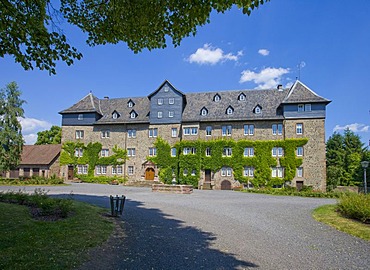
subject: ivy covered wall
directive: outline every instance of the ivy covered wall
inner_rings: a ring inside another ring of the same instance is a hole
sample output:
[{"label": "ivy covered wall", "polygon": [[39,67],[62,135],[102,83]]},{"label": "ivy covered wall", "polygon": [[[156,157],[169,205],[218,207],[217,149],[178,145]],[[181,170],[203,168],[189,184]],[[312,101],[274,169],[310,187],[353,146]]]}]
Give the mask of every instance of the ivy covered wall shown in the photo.
[{"label": "ivy covered wall", "polygon": [[[159,178],[166,183],[171,183],[174,176],[179,184],[190,184],[197,187],[200,176],[200,172],[208,169],[215,173],[219,171],[222,167],[231,167],[234,175],[234,179],[238,180],[245,183],[249,181],[256,187],[265,186],[281,185],[286,181],[291,181],[294,177],[296,172],[296,168],[302,164],[302,158],[296,156],[296,151],[297,147],[303,146],[307,143],[308,139],[290,139],[274,141],[257,141],[241,140],[237,141],[230,139],[220,139],[208,141],[197,140],[195,141],[182,141],[172,146],[162,138],[158,138],[155,144],[157,151],[157,157],[149,157],[160,169]],[[271,167],[275,167],[279,165],[284,168],[284,178],[272,178],[271,173]],[[280,157],[272,157],[272,147],[281,147],[284,151],[284,155]],[[244,167],[254,167],[254,177],[248,177],[243,175]],[[251,157],[244,157],[244,149],[249,147],[254,149],[254,155]],[[223,156],[224,147],[232,148],[232,156]],[[183,153],[184,148],[191,148],[190,152],[186,156]],[[176,156],[171,156],[171,148],[176,148]],[[209,148],[211,155],[206,157],[206,149]]]}]

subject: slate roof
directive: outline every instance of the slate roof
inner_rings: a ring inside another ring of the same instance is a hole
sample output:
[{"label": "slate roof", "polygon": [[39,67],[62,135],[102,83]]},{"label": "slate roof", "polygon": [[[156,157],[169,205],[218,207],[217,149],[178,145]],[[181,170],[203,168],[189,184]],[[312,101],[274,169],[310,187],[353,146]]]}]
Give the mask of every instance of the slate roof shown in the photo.
[{"label": "slate roof", "polygon": [[301,82],[297,80],[291,88],[287,96],[283,101],[282,103],[284,104],[309,103],[325,103],[327,104],[331,102],[331,101],[320,96],[313,91],[308,87]]},{"label": "slate roof", "polygon": [[54,144],[51,144],[47,145],[24,145],[23,148],[21,156],[21,160],[20,165],[50,165],[55,158],[60,154],[61,150],[61,146],[60,144],[52,145]]},{"label": "slate roof", "polygon": [[78,102],[69,108],[58,113],[61,113],[59,114],[67,113],[71,113],[90,112],[96,112],[102,115],[101,111],[100,100],[91,93],[87,95]]}]

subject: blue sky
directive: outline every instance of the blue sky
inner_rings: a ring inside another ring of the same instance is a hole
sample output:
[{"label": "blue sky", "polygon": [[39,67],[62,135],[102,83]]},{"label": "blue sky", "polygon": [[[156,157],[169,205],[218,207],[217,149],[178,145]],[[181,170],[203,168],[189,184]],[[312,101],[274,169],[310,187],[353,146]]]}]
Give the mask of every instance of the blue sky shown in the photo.
[{"label": "blue sky", "polygon": [[320,1],[292,0],[272,0],[253,12],[249,17],[235,8],[224,14],[212,14],[211,23],[199,28],[196,36],[184,39],[179,47],[175,48],[169,43],[168,48],[134,54],[124,43],[94,47],[88,47],[85,43],[86,36],[78,29],[70,26],[65,22],[62,26],[71,44],[79,49],[85,56],[70,67],[61,62],[57,66],[57,75],[49,76],[47,72],[37,70],[25,71],[9,56],[0,59],[0,88],[12,81],[16,81],[27,103],[24,107],[26,118],[22,120],[23,134],[27,143],[32,144],[37,138],[36,132],[61,124],[61,117],[58,112],[71,106],[91,91],[99,98],[110,97],[146,96],[157,88],[166,79],[183,92],[194,92],[264,88],[275,88],[277,84],[291,85],[299,75],[298,66],[300,65],[300,80],[318,94],[333,101],[327,106],[326,134],[327,138],[335,131],[341,131],[348,127],[360,136],[367,146],[370,139],[370,15],[370,1],[360,0],[354,2],[325,0]]}]

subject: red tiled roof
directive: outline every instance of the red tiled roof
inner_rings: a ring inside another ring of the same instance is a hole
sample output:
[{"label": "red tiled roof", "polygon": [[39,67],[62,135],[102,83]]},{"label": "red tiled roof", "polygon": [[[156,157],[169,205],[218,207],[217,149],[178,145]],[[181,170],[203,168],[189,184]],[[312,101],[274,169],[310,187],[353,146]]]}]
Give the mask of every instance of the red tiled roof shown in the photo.
[{"label": "red tiled roof", "polygon": [[25,145],[23,146],[23,150],[21,156],[21,160],[20,165],[48,165],[60,154],[61,150],[61,145],[59,144],[51,144],[47,145]]}]

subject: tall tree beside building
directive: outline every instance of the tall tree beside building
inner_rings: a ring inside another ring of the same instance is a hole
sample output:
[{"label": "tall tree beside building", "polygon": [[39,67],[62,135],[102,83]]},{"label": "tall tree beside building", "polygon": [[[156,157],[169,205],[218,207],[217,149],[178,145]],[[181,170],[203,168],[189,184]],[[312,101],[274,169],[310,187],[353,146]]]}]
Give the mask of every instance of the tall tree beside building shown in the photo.
[{"label": "tall tree beside building", "polygon": [[60,144],[61,142],[61,137],[62,131],[61,127],[57,126],[52,126],[50,129],[50,130],[41,131],[37,133],[38,136],[35,145],[52,144]]},{"label": "tall tree beside building", "polygon": [[339,185],[343,186],[358,185],[362,183],[361,172],[361,166],[360,162],[364,159],[366,152],[364,148],[364,145],[361,141],[360,137],[348,129],[345,130],[343,135],[336,132],[328,139],[326,146],[327,185],[329,189],[334,188]]},{"label": "tall tree beside building", "polygon": [[13,169],[18,166],[22,149],[24,142],[21,132],[21,125],[17,118],[25,116],[22,105],[26,102],[20,98],[21,94],[20,90],[15,82],[10,82],[5,88],[0,90],[0,171],[7,171]]}]

